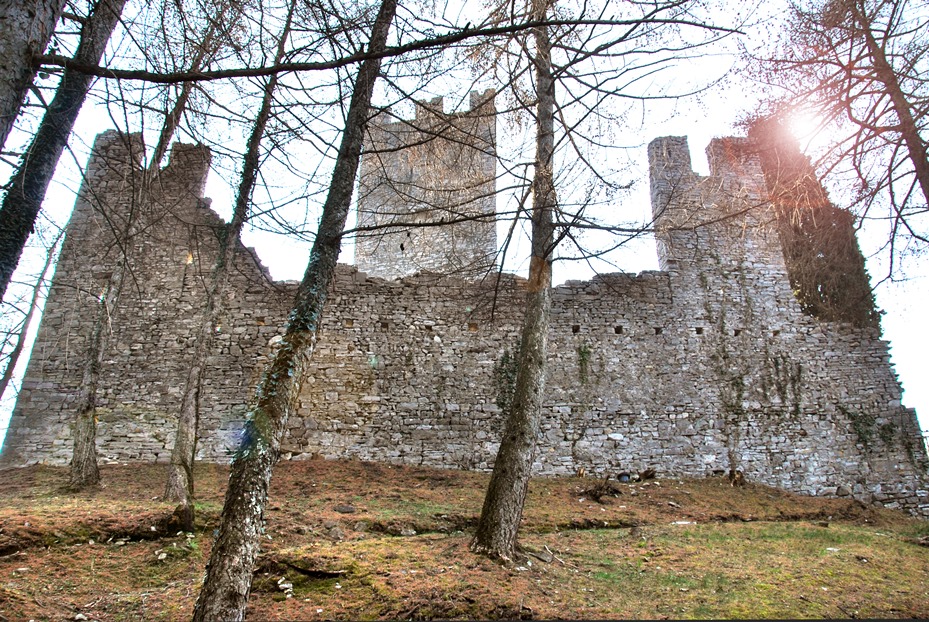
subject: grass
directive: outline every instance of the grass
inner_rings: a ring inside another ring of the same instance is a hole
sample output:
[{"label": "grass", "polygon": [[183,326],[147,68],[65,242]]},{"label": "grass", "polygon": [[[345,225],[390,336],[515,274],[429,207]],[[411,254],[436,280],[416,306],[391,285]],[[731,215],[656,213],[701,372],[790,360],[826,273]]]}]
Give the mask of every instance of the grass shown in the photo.
[{"label": "grass", "polygon": [[[540,478],[532,481],[521,533],[524,547],[535,554],[508,568],[471,554],[467,548],[487,480],[486,474],[365,463],[316,460],[284,463],[276,471],[266,514],[266,531],[249,606],[248,618],[266,620],[364,619],[625,618],[900,618],[929,616],[929,549],[924,545],[929,525],[895,512],[870,508],[849,500],[805,498],[758,485],[734,488],[721,478],[618,484],[619,494],[593,503],[585,492],[598,482],[580,478]],[[167,472],[163,465],[108,466],[103,468],[104,487],[76,495],[63,492],[68,476],[64,469],[33,467],[0,472],[0,622],[17,619],[69,620],[79,613],[96,620],[189,620],[218,521],[227,474],[226,467],[197,465],[198,531],[192,535],[165,530],[173,506],[157,500]],[[417,535],[399,535],[404,528],[413,528]]]}]

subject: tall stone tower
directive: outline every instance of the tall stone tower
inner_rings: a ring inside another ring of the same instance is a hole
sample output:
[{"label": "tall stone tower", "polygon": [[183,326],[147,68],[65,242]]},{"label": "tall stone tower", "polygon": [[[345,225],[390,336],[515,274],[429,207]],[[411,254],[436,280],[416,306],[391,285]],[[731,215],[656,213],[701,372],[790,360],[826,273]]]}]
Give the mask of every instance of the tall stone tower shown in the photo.
[{"label": "tall stone tower", "polygon": [[425,271],[476,278],[493,266],[496,252],[495,205],[495,91],[489,90],[483,93],[471,92],[469,111],[445,114],[441,97],[417,104],[414,120],[399,120],[382,113],[370,124],[361,165],[358,206],[358,226],[361,230],[356,239],[355,262],[358,269],[372,276],[393,279]]}]

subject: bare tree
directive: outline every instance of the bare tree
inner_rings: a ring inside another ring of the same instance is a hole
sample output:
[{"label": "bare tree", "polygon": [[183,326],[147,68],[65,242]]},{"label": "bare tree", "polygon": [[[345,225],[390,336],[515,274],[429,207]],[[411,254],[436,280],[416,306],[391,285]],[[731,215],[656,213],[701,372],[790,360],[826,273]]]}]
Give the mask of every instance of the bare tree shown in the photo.
[{"label": "bare tree", "polygon": [[375,55],[385,49],[388,35],[397,7],[396,0],[383,0],[373,25],[368,50],[372,55],[361,64],[354,86],[328,197],[324,205],[318,233],[303,280],[300,285],[285,334],[256,391],[256,401],[245,427],[242,440],[234,458],[218,535],[214,543],[203,586],[195,606],[194,620],[242,620],[251,586],[252,575],[259,548],[263,514],[272,471],[279,458],[280,444],[290,412],[295,409],[307,362],[315,348],[316,337],[340,249],[342,234],[350,206],[374,86],[380,71],[380,59]]},{"label": "bare tree", "polygon": [[[54,172],[94,78],[79,72],[65,70],[55,95],[33,139],[10,182],[0,210],[0,299],[4,295],[35,222]],[[74,58],[84,62],[99,63],[127,0],[97,0],[90,15],[83,20],[79,44]]]},{"label": "bare tree", "polygon": [[929,20],[922,3],[905,0],[800,0],[790,3],[787,24],[770,45],[747,55],[747,72],[768,86],[769,106],[783,118],[802,113],[818,116],[819,131],[814,140],[826,146],[814,148],[817,167],[833,188],[841,189],[840,202],[848,201],[858,217],[888,222],[887,246],[892,275],[896,258],[908,249],[924,249],[929,243],[929,166],[925,129],[929,113],[929,35]]},{"label": "bare tree", "polygon": [[[82,373],[72,427],[73,446],[69,485],[72,490],[77,491],[98,484],[100,479],[97,462],[96,435],[98,392],[102,367],[114,326],[114,319],[118,312],[120,299],[134,255],[133,240],[140,220],[141,202],[141,187],[136,176],[130,176],[132,202],[128,212],[117,219],[108,214],[108,206],[91,192],[87,198],[109,228],[113,238],[113,248],[116,254],[115,264],[107,270],[91,276],[101,284],[97,297],[94,320],[81,361]],[[122,147],[110,156],[115,159],[127,158],[138,166],[142,159],[141,143],[130,136],[124,135]],[[122,162],[115,161],[104,165],[121,166]]]},{"label": "bare tree", "polygon": [[[516,539],[530,479],[541,422],[541,410],[545,384],[548,330],[551,305],[552,256],[554,249],[554,214],[557,204],[554,182],[554,150],[555,83],[552,73],[552,50],[548,27],[542,26],[533,30],[535,46],[532,61],[535,69],[536,115],[537,136],[533,186],[531,253],[528,290],[519,351],[515,390],[481,514],[471,546],[472,551],[507,561],[514,559],[516,552]],[[552,4],[547,0],[532,0],[532,18],[543,22]]]},{"label": "bare tree", "polygon": [[[193,498],[194,490],[193,467],[196,451],[199,416],[199,397],[202,379],[216,326],[223,311],[223,301],[232,264],[240,243],[241,232],[248,218],[251,199],[258,173],[260,145],[266,131],[279,78],[277,73],[268,78],[261,103],[248,141],[241,178],[231,220],[220,234],[217,258],[212,270],[206,294],[206,303],[189,366],[179,414],[177,433],[171,459],[171,466],[164,498],[180,502],[177,514],[182,518],[183,528],[192,530],[194,521]],[[285,55],[297,1],[291,0],[275,56],[275,62],[280,62]]]},{"label": "bare tree", "polygon": [[47,286],[51,269],[57,256],[57,250],[64,234],[64,229],[59,229],[58,233],[52,242],[45,250],[45,260],[33,286],[28,301],[21,323],[11,329],[8,335],[14,338],[13,346],[6,356],[6,366],[0,381],[0,400],[4,396],[11,382],[20,357],[26,346],[32,321],[38,312],[44,296],[43,291]]},{"label": "bare tree", "polygon": [[[533,30],[532,45],[524,42],[514,54],[528,54],[533,72],[532,91],[511,86],[514,99],[522,105],[534,100],[535,157],[533,167],[529,281],[513,397],[505,414],[504,430],[471,550],[507,562],[518,556],[517,534],[527,493],[538,440],[545,383],[552,265],[558,246],[567,237],[586,258],[592,252],[583,246],[573,230],[594,227],[618,233],[616,226],[598,224],[588,212],[598,185],[617,186],[604,176],[590,150],[604,146],[599,131],[605,124],[615,125],[621,118],[609,114],[609,99],[647,99],[654,96],[634,88],[636,80],[655,71],[672,59],[709,42],[676,39],[675,28],[694,28],[701,32],[725,34],[732,31],[713,27],[689,14],[689,2],[633,4],[626,29],[601,34],[584,28],[584,11],[591,10],[597,18],[615,6],[608,2],[600,6],[583,5],[573,27],[540,26]],[[528,8],[531,21],[547,23],[549,14],[558,11],[550,0],[534,0]],[[555,84],[564,85],[568,104],[558,105]],[[585,64],[608,59],[617,64],[593,70]],[[578,192],[577,180],[582,172],[592,181]],[[559,146],[571,155],[559,160],[556,153]],[[653,97],[681,97],[681,93],[662,93]],[[594,130],[585,127],[585,121],[594,121]],[[558,164],[564,168],[559,186]],[[572,103],[581,111],[575,114],[570,111]],[[638,55],[647,56],[641,63],[635,61]],[[561,55],[557,61],[552,57],[556,51]]]},{"label": "bare tree", "polygon": [[43,53],[51,38],[57,21],[67,0],[1,0],[0,5],[0,75],[3,79],[0,83],[0,148],[4,145],[35,74],[33,56]]}]

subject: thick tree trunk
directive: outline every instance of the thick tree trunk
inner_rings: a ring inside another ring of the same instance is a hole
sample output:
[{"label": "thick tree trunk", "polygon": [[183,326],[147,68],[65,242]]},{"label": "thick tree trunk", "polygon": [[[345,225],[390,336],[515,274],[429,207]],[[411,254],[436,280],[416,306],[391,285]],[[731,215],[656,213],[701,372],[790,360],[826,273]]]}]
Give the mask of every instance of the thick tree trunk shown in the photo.
[{"label": "thick tree trunk", "polygon": [[44,52],[51,38],[56,23],[65,5],[65,0],[0,0],[0,149],[4,145],[34,76],[33,57]]},{"label": "thick tree trunk", "polygon": [[[554,249],[553,220],[556,198],[553,179],[554,129],[554,83],[551,66],[551,47],[547,26],[534,29],[536,47],[535,76],[538,99],[537,108],[537,145],[533,186],[532,251],[526,309],[523,325],[514,398],[510,410],[475,534],[470,546],[472,551],[503,561],[511,561],[517,556],[517,534],[523,511],[540,430],[541,406],[544,393],[548,330],[551,304],[551,256]],[[534,19],[544,19],[546,12],[545,0],[538,0]]]},{"label": "thick tree trunk", "polygon": [[[173,449],[168,481],[164,496],[165,500],[179,501],[181,507],[177,513],[190,523],[182,526],[187,530],[193,530],[194,511],[193,506],[194,489],[193,470],[198,432],[199,414],[199,399],[203,374],[216,326],[223,311],[224,294],[227,288],[229,274],[243,227],[248,217],[250,201],[257,177],[260,155],[260,145],[270,118],[274,96],[278,81],[278,74],[273,74],[265,85],[262,102],[250,135],[244,160],[243,171],[232,217],[221,235],[219,252],[213,269],[207,294],[207,302],[187,376],[179,414],[177,434]],[[279,63],[284,57],[296,2],[292,2],[277,50],[274,63]]]},{"label": "thick tree trunk", "polygon": [[[65,69],[61,82],[32,142],[10,182],[8,191],[0,208],[0,299],[4,295],[35,222],[59,159],[94,77]],[[78,61],[98,64],[127,0],[98,0],[91,15],[82,26],[80,43],[75,55]],[[0,59],[3,59],[3,48],[0,42]],[[39,2],[40,6],[53,3]],[[0,62],[0,75],[4,74]]]},{"label": "thick tree trunk", "polygon": [[[374,84],[380,72],[380,59],[370,58],[362,62],[354,87],[335,168],[308,266],[299,288],[285,335],[257,390],[256,404],[252,409],[233,463],[218,536],[214,543],[204,582],[194,612],[194,621],[221,620],[243,620],[251,585],[253,569],[259,550],[262,521],[272,470],[279,457],[280,444],[290,412],[296,407],[307,363],[313,351],[323,309],[340,250],[341,238],[351,201]],[[374,24],[368,50],[374,54],[385,49],[390,26],[396,11],[396,0],[384,0]]]}]

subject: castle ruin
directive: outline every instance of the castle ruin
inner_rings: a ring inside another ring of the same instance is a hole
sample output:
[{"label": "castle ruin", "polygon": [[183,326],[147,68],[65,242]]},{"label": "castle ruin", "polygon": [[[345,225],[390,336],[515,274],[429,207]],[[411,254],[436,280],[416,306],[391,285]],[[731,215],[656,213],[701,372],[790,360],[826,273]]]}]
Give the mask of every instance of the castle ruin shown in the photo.
[{"label": "castle ruin", "polygon": [[384,111],[372,119],[360,168],[355,264],[357,268],[371,276],[392,279],[426,271],[470,277],[484,276],[493,265],[497,251],[495,200],[496,158],[496,113],[493,90],[470,93],[470,108],[467,112],[444,114],[442,97],[417,104],[414,120],[393,119]]},{"label": "castle ruin", "polygon": [[[711,175],[703,178],[692,171],[686,138],[657,138],[648,149],[661,270],[637,274],[602,274],[586,282],[571,281],[554,288],[548,373],[537,474],[614,474],[654,468],[662,475],[703,476],[738,468],[750,480],[808,494],[849,496],[929,516],[929,463],[914,411],[901,405],[901,390],[877,326],[820,320],[803,312],[792,291],[759,160],[745,139],[717,139],[708,147]],[[98,455],[109,461],[169,461],[187,359],[203,311],[204,287],[217,250],[219,219],[201,194],[210,156],[204,148],[177,144],[150,192],[142,192],[138,140],[110,132],[99,135],[71,221],[32,356],[0,458],[7,465],[68,463],[71,451],[71,421],[102,276],[116,254],[112,215],[135,213],[132,259],[99,382]],[[396,254],[408,230],[360,243],[359,263],[373,274],[343,264],[337,271],[297,415],[289,418],[284,457],[350,458],[466,469],[489,470],[498,447],[510,371],[506,368],[518,344],[526,282],[513,274],[483,281],[427,271],[388,281],[392,261],[402,273],[433,265]],[[248,249],[239,250],[201,397],[199,460],[227,461],[236,444],[258,376],[279,340],[297,287],[294,282],[275,282]],[[494,250],[489,243],[475,252],[473,264],[487,261]],[[465,182],[473,188],[489,183],[476,176]]]}]

